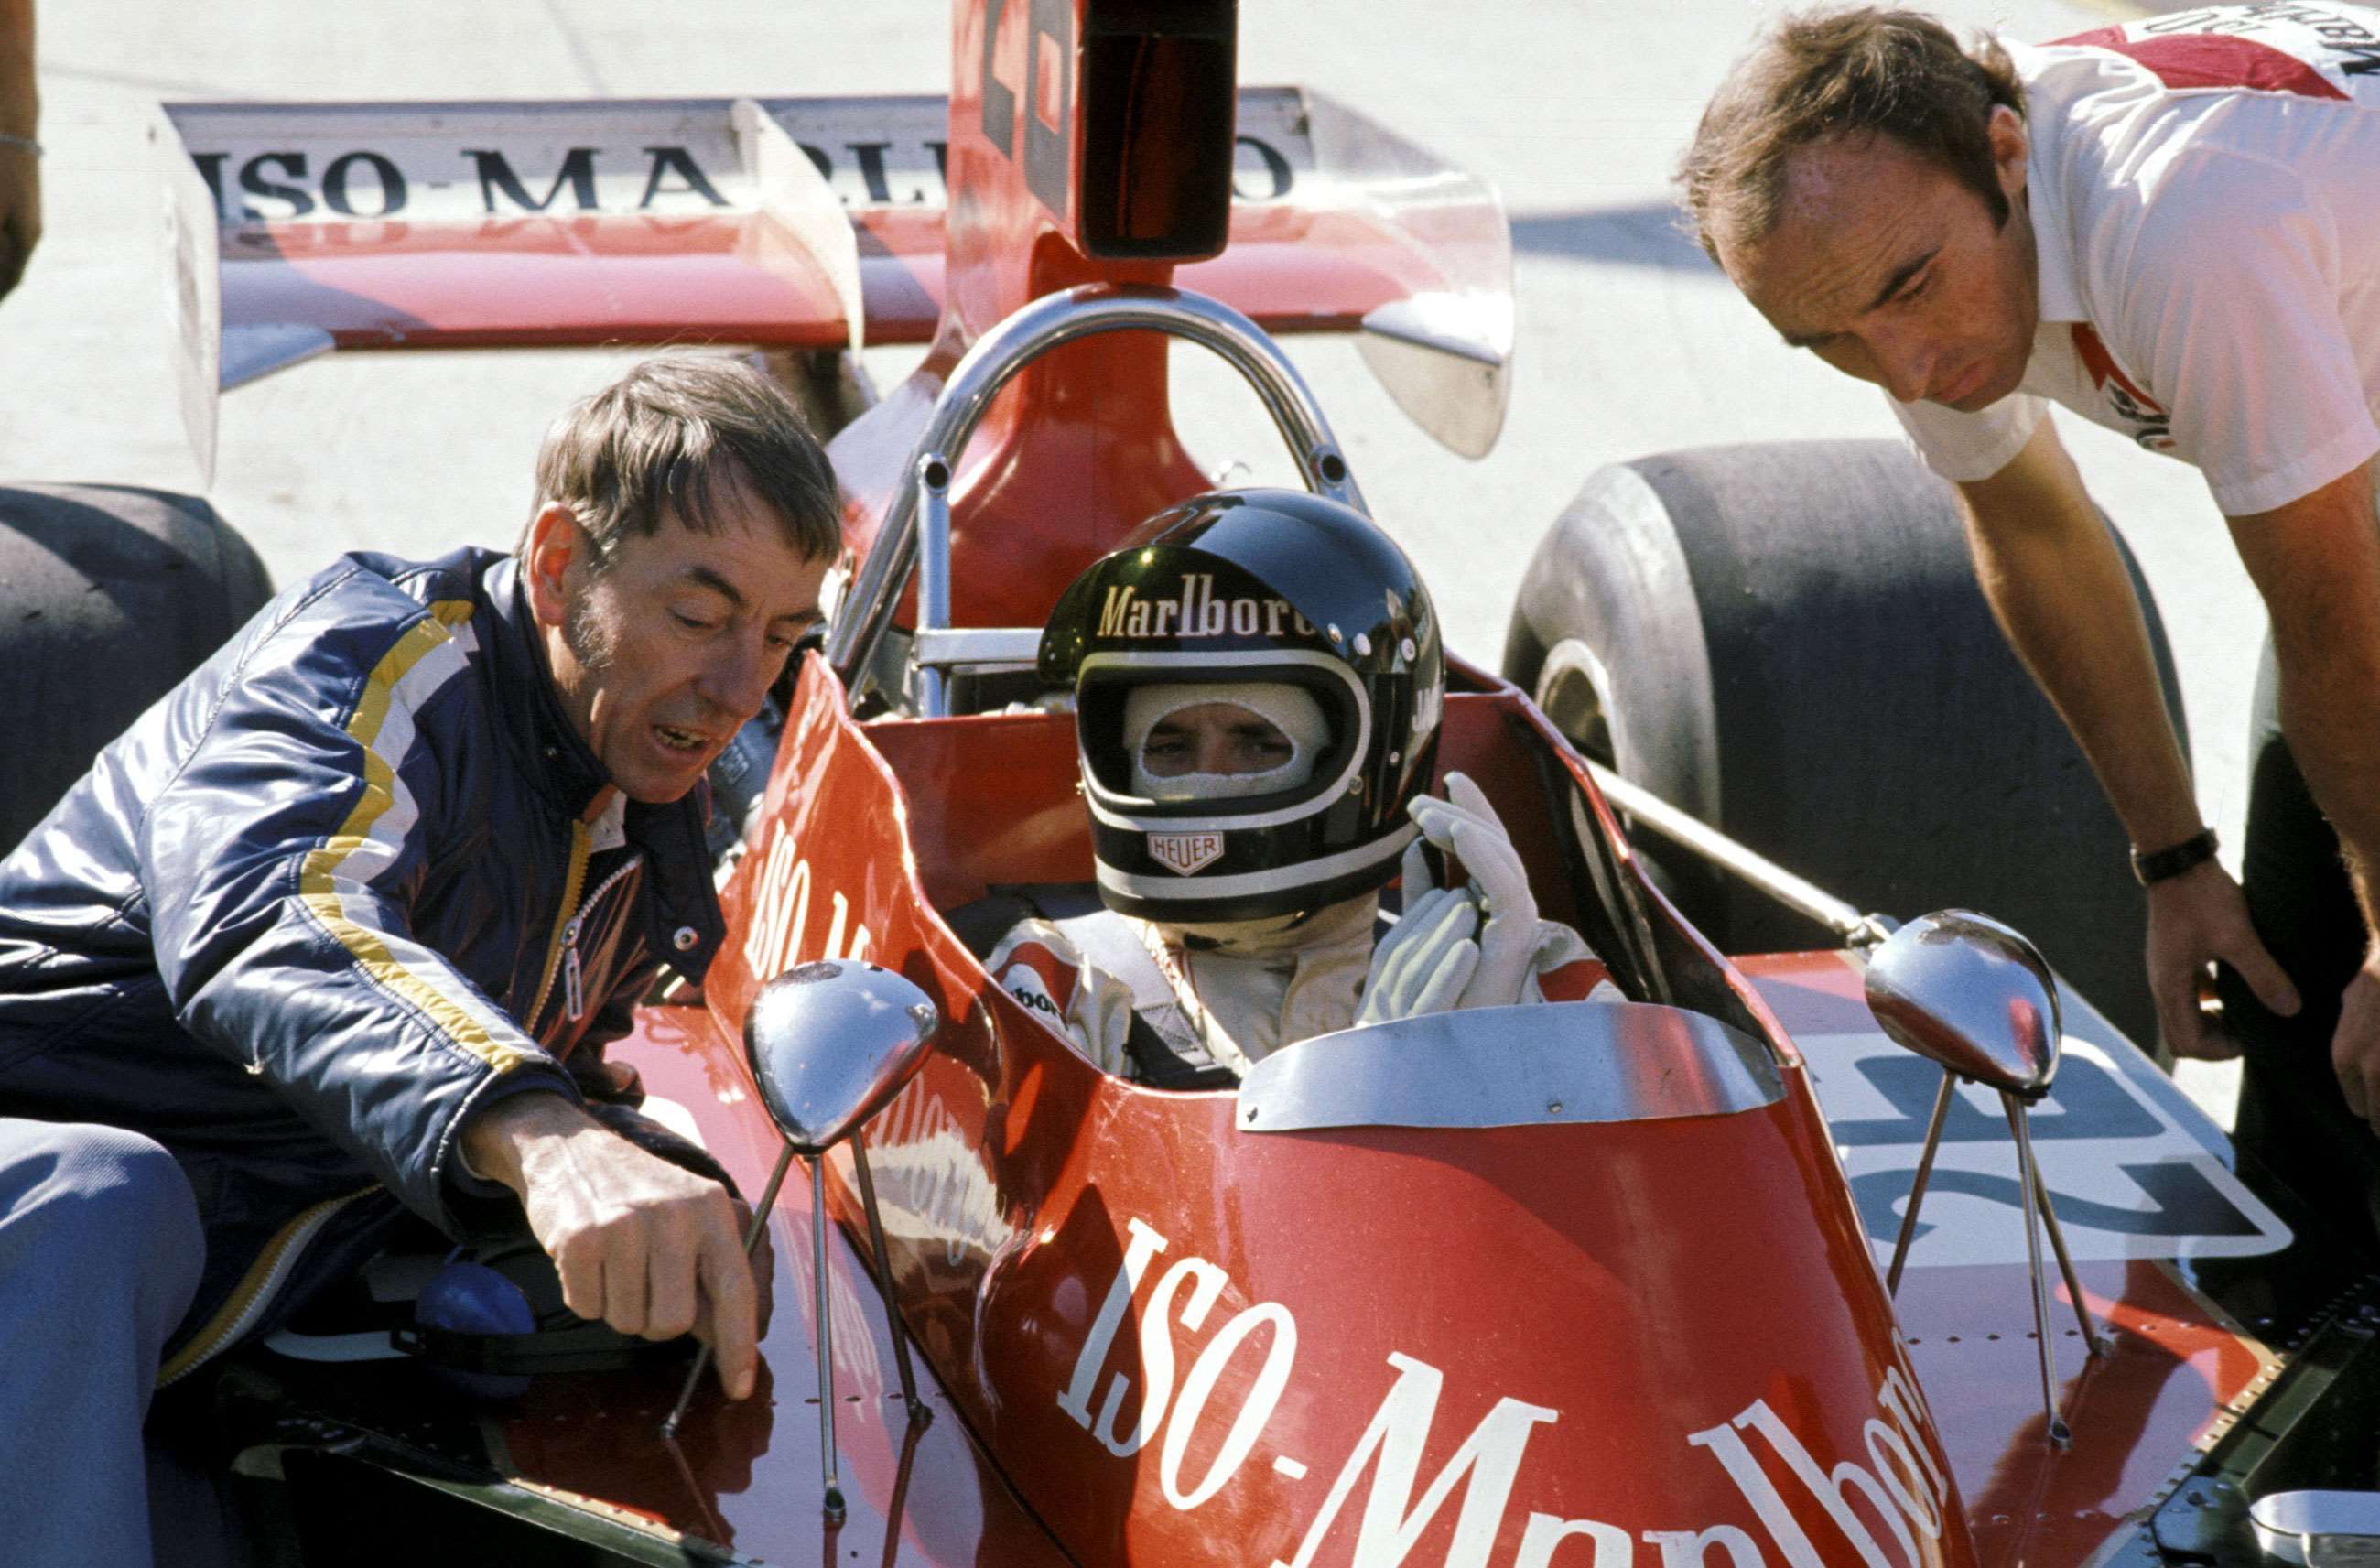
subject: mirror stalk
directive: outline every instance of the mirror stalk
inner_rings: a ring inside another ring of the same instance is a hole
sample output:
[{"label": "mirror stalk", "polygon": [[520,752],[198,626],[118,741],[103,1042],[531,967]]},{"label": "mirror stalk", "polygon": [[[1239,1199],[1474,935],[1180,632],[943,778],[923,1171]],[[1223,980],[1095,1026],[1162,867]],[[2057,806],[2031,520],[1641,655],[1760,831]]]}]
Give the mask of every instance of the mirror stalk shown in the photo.
[{"label": "mirror stalk", "polygon": [[[862,1126],[908,1083],[923,1064],[940,1023],[939,1011],[922,991],[897,973],[857,960],[820,960],[791,968],[761,988],[745,1019],[746,1053],[759,1097],[784,1140],[776,1167],[745,1239],[749,1257],[796,1153],[810,1161],[814,1301],[825,1516],[832,1525],[844,1521],[846,1505],[839,1483],[825,1184],[825,1156],[837,1143],[851,1140],[868,1234],[872,1274],[882,1296],[911,1428],[920,1427],[931,1413],[917,1394],[904,1324],[896,1307],[891,1265]],[[710,1355],[706,1346],[662,1432],[672,1437],[683,1418]]]},{"label": "mirror stalk", "polygon": [[2062,1033],[2055,978],[2039,952],[2013,929],[1972,912],[1947,909],[1911,922],[1875,946],[1864,987],[1869,1005],[1888,1038],[1945,1071],[1886,1279],[1888,1294],[1896,1297],[1958,1081],[1975,1082],[1998,1091],[2016,1145],[2047,1440],[2060,1450],[2070,1445],[2072,1433],[2058,1406],[2046,1276],[2041,1252],[2041,1234],[2046,1230],[2075,1310],[2088,1356],[2105,1355],[2038,1164],[2030,1133],[2029,1107],[2047,1095],[2058,1065]]}]

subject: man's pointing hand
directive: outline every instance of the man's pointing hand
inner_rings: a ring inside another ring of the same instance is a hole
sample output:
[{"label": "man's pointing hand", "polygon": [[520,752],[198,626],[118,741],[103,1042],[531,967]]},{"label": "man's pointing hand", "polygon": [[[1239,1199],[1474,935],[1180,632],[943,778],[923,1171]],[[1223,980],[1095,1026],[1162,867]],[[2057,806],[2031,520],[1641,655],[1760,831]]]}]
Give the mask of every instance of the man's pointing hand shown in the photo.
[{"label": "man's pointing hand", "polygon": [[713,1350],[722,1385],[731,1398],[743,1399],[754,1387],[758,1363],[759,1295],[743,1249],[736,1206],[722,1185],[641,1149],[557,1094],[523,1092],[475,1117],[461,1140],[471,1169],[519,1195],[533,1234],[556,1265],[566,1306],[577,1315],[648,1339],[667,1340],[690,1331]]}]

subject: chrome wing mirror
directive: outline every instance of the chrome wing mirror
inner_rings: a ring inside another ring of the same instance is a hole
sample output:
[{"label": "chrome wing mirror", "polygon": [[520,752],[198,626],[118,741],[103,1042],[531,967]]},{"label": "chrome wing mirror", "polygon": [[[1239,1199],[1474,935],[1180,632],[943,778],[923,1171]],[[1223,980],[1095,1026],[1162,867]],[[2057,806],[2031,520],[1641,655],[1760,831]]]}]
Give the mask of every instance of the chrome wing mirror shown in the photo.
[{"label": "chrome wing mirror", "polygon": [[1888,1292],[1896,1294],[1957,1082],[1976,1082],[1998,1092],[2016,1144],[2049,1441],[2062,1449],[2070,1441],[2070,1430],[2058,1410],[2040,1234],[2046,1229],[2074,1307],[2089,1355],[2102,1351],[2031,1143],[2028,1111],[2050,1090],[2059,1059],[2061,1027],[2055,978],[2038,949],[2013,929],[1973,912],[1946,909],[1904,925],[1869,954],[1864,990],[1868,1004],[1888,1039],[1945,1069],[1887,1277]]},{"label": "chrome wing mirror", "polygon": [[[938,1009],[919,988],[895,972],[858,960],[820,960],[788,969],[763,986],[747,1014],[745,1029],[747,1058],[764,1105],[784,1136],[783,1148],[744,1239],[747,1256],[756,1245],[795,1153],[811,1164],[811,1223],[825,1505],[829,1517],[839,1522],[844,1512],[838,1474],[824,1185],[825,1154],[849,1138],[870,1239],[874,1274],[887,1314],[905,1401],[913,1424],[930,1415],[917,1395],[905,1329],[895,1305],[890,1263],[862,1126],[901,1090],[922,1064],[940,1023]],[[709,1357],[705,1346],[662,1431],[674,1436]]]}]

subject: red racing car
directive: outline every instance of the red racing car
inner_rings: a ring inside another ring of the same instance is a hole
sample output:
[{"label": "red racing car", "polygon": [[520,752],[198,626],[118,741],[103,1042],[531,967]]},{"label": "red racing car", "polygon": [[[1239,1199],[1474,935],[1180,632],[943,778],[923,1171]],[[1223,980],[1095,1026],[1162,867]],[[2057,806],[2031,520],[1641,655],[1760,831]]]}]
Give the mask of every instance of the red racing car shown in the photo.
[{"label": "red racing car", "polygon": [[[171,106],[161,118],[193,437],[209,449],[218,391],[334,349],[704,340],[759,349],[833,437],[854,565],[828,642],[798,662],[750,775],[722,779],[730,943],[701,993],[658,998],[623,1049],[663,1112],[773,1207],[776,1308],[761,1398],[732,1406],[705,1383],[669,1432],[685,1362],[540,1376],[508,1401],[473,1404],[374,1330],[286,1336],[235,1361],[203,1392],[210,1426],[271,1562],[1232,1563],[1261,1568],[1907,1568],[2339,1561],[2374,1544],[2380,1292],[2095,1007],[2137,1022],[2127,897],[2079,868],[2120,865],[2086,777],[1995,640],[1960,562],[1946,502],[1896,454],[1858,447],[1673,454],[1599,473],[1547,540],[1516,611],[1503,674],[1451,659],[1439,762],[1480,783],[1528,861],[1541,910],[1583,933],[1625,1000],[1442,1015],[1325,1036],[1274,1055],[1234,1089],[1166,1091],[1104,1074],[991,978],[950,920],[990,890],[1085,883],[1091,862],[1072,717],[1039,687],[1033,650],[1057,592],[1146,517],[1209,485],[1173,432],[1167,348],[1180,338],[1222,357],[1269,412],[1309,489],[1362,507],[1356,476],[1278,336],[1351,332],[1401,406],[1457,451],[1484,452],[1501,424],[1512,333],[1509,237],[1492,192],[1316,92],[1238,86],[1230,0],[956,0],[950,99]],[[910,1054],[870,1036],[865,1000],[900,995],[931,1007]],[[855,350],[929,342],[923,367],[879,398]],[[2072,989],[2003,927],[1962,917],[1889,922],[1949,902],[1982,907],[2036,935]],[[775,1015],[790,971],[823,989],[796,1028]],[[783,1078],[841,1079],[822,1112]]]}]

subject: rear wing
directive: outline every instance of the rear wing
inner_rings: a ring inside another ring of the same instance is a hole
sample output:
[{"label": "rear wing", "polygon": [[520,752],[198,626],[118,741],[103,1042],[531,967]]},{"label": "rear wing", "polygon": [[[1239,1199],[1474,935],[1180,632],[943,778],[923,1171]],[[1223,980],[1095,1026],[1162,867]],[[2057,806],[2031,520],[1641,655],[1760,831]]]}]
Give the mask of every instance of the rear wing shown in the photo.
[{"label": "rear wing", "polygon": [[[185,424],[202,468],[211,470],[219,393],[331,350],[710,343],[828,351],[930,340],[941,312],[947,100],[934,94],[864,97],[492,103],[166,103],[152,133],[166,184],[170,273]],[[1239,90],[1230,243],[1220,256],[1179,267],[1176,282],[1228,301],[1273,332],[1363,332],[1366,360],[1409,413],[1457,452],[1484,456],[1501,426],[1513,322],[1509,228],[1494,191],[1346,106],[1300,87]]]}]

